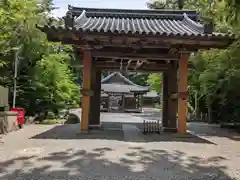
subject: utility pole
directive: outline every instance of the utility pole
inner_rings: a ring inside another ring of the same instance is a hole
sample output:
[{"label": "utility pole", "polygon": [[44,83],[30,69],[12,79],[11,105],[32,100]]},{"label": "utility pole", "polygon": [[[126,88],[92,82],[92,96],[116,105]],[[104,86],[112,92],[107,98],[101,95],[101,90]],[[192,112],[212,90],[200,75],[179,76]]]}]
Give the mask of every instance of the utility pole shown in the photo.
[{"label": "utility pole", "polygon": [[20,48],[21,47],[15,47],[13,48],[14,54],[14,83],[13,87],[14,85],[13,90],[13,108],[15,108],[16,102],[16,93],[17,81],[17,77],[18,63],[18,52]]}]

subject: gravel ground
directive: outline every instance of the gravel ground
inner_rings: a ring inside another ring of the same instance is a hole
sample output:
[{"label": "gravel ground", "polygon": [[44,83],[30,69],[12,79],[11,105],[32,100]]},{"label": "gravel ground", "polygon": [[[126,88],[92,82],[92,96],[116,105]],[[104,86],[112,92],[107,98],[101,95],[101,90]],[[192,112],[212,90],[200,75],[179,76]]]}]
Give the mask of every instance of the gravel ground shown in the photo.
[{"label": "gravel ground", "polygon": [[[9,134],[1,139],[0,148],[0,179],[7,180],[46,180],[50,179],[63,180],[69,179],[98,180],[102,179],[106,180],[129,179],[164,180],[202,180],[240,180],[240,137],[236,134],[221,130],[218,126],[199,123],[189,123],[188,128],[192,135],[181,136],[177,134],[145,135],[140,136],[141,141],[128,141],[122,130],[112,130],[101,132],[92,132],[88,134],[79,134],[79,124],[75,125],[28,125],[18,131]],[[116,122],[133,123],[141,122],[143,118],[155,118],[152,112],[148,112],[144,114],[102,114],[101,119],[106,122]]]}]

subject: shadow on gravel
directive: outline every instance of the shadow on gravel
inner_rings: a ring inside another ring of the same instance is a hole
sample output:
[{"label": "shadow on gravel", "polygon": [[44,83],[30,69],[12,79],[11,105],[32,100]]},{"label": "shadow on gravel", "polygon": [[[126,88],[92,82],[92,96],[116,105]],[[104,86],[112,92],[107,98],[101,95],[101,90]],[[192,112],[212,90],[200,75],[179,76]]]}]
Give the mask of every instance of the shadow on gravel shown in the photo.
[{"label": "shadow on gravel", "polygon": [[51,153],[43,157],[21,157],[3,162],[0,163],[0,179],[19,180],[26,179],[37,180],[42,179],[46,180],[59,179],[57,180],[93,179],[97,180],[130,179],[146,180],[149,179],[153,180],[158,179],[201,180],[236,180],[227,175],[224,171],[226,167],[218,165],[223,161],[227,161],[224,157],[218,156],[214,156],[209,158],[205,158],[194,156],[189,156],[183,152],[179,151],[168,151],[160,149],[145,149],[142,147],[130,147],[126,150],[127,152],[119,154],[119,151],[106,147],[95,149],[90,151],[74,149],[67,149],[63,151]]},{"label": "shadow on gravel", "polygon": [[[79,130],[79,124],[72,124],[58,125],[49,130],[45,131],[30,138],[32,139],[104,139],[109,140],[128,141],[124,138],[124,134],[122,130],[122,125],[123,123],[113,122],[115,123],[108,122],[104,122],[103,125],[103,130],[96,130],[90,131],[87,133],[80,133]],[[147,134],[145,135],[141,133],[141,128],[142,124],[138,123],[124,123],[125,124],[133,124],[137,126],[139,130],[140,128],[139,134],[139,138],[133,141],[134,140],[128,140],[130,142],[142,143],[143,142],[179,142],[196,143],[215,144],[205,139],[203,139],[197,136],[190,134],[183,135],[175,133]]]}]

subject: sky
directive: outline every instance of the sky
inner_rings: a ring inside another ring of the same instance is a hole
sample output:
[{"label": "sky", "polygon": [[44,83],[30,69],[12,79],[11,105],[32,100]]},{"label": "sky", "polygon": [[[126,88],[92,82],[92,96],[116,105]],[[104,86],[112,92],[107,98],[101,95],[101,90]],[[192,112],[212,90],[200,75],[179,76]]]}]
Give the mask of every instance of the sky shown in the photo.
[{"label": "sky", "polygon": [[146,3],[150,1],[148,0],[53,0],[54,4],[54,6],[59,8],[53,11],[53,15],[56,17],[61,17],[65,15],[68,7],[68,5],[76,6],[80,7],[99,8],[107,8],[126,9],[146,9],[147,7]]}]

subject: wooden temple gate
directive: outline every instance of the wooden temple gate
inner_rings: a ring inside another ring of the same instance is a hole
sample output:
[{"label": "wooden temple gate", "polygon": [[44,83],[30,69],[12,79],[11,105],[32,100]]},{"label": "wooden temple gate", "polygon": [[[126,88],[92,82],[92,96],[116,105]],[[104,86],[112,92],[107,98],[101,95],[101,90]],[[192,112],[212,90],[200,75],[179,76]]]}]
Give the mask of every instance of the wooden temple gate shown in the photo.
[{"label": "wooden temple gate", "polygon": [[82,56],[78,63],[83,66],[83,83],[81,91],[82,95],[82,108],[81,131],[88,131],[90,125],[100,125],[100,109],[101,71],[118,71],[125,67],[130,71],[163,72],[163,97],[164,101],[163,112],[163,126],[165,130],[177,131],[182,133],[186,133],[187,101],[187,92],[188,60],[191,52],[195,52],[199,49],[220,48],[225,48],[233,41],[233,37],[227,35],[214,33],[212,26],[198,23],[198,16],[195,11],[141,10],[94,9],[90,8],[80,8],[70,6],[65,18],[65,27],[56,27],[51,25],[47,25],[39,28],[47,34],[49,40],[54,41],[60,41],[66,44],[72,44],[75,50],[79,52]]}]

